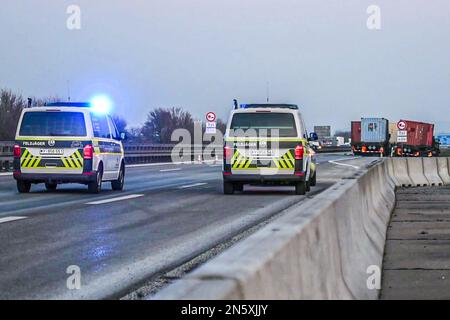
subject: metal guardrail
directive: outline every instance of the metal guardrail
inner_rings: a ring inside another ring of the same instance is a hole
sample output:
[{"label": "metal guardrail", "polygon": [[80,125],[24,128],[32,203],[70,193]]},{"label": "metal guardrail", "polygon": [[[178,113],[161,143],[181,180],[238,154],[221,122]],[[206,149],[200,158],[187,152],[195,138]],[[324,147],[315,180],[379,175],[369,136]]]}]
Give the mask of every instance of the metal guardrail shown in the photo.
[{"label": "metal guardrail", "polygon": [[13,162],[13,150],[14,142],[10,141],[0,141],[0,171],[7,171],[12,170]]},{"label": "metal guardrail", "polygon": [[[176,144],[125,144],[124,147],[126,164],[139,164],[161,162],[170,162],[172,158],[172,151]],[[10,141],[0,141],[0,171],[11,171],[13,166],[13,150],[14,142]],[[207,146],[205,145],[180,145],[181,152],[178,154],[182,157],[182,161],[196,161],[200,155],[203,158],[204,151]],[[217,150],[221,151],[217,153],[217,157],[222,157],[222,146],[219,146]],[[216,158],[216,154],[212,152],[212,157]],[[214,146],[209,145],[208,148],[212,148]]]},{"label": "metal guardrail", "polygon": [[[171,162],[172,151],[176,144],[125,144],[124,147],[125,155],[125,159],[128,164],[140,164],[160,162]],[[0,171],[8,171],[12,170],[13,162],[13,141],[0,141]],[[203,161],[204,148],[214,148],[214,145],[182,145],[178,146],[184,151],[183,157],[183,161],[197,161],[201,155]],[[316,153],[337,152],[344,152],[351,151],[351,148],[346,146],[342,147],[324,147],[320,150]],[[223,150],[221,146],[217,146],[218,153],[216,155],[213,151],[210,156],[221,159]]]}]

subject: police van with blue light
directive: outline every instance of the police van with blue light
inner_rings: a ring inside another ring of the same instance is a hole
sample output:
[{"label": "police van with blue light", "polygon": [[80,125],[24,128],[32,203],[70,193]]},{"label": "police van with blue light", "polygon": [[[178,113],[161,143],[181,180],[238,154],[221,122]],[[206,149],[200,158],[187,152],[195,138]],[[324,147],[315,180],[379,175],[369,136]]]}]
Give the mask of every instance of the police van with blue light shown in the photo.
[{"label": "police van with blue light", "polygon": [[232,194],[236,191],[243,191],[244,185],[249,184],[294,185],[296,194],[304,195],[309,189],[316,184],[316,168],[315,153],[309,142],[317,141],[317,136],[314,132],[308,135],[303,117],[297,105],[291,104],[242,104],[239,109],[235,100],[235,109],[231,112],[224,139],[223,190],[225,194]]},{"label": "police van with blue light", "polygon": [[110,182],[113,190],[123,190],[125,175],[124,151],[122,141],[125,137],[125,133],[119,133],[113,119],[106,111],[103,104],[67,102],[55,102],[39,107],[27,108],[22,111],[17,129],[14,148],[14,171],[13,175],[17,183],[17,188],[20,193],[29,193],[32,184],[44,183],[47,190],[51,191],[56,190],[58,184],[69,183],[79,183],[87,185],[89,193],[97,193],[101,192],[103,182]]}]

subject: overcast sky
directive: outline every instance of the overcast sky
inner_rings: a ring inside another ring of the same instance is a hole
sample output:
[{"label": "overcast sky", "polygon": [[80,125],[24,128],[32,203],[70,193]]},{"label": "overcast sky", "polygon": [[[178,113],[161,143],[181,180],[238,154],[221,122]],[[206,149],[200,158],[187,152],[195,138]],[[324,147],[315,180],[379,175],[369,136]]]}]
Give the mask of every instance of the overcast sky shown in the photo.
[{"label": "overcast sky", "polygon": [[[227,118],[234,98],[242,102],[264,102],[266,98],[266,82],[270,83],[270,102],[286,102],[300,104],[308,125],[332,125],[333,129],[348,129],[350,121],[365,116],[380,116],[396,121],[402,118],[435,122],[439,131],[450,131],[450,0],[373,0],[307,0],[98,0],[94,1],[16,0],[1,0],[0,15],[0,87],[9,88],[26,96],[67,96],[67,80],[69,80],[72,100],[83,101],[98,93],[107,93],[114,99],[116,112],[133,124],[142,124],[149,109],[157,107],[182,107],[201,119],[206,111],[216,111],[220,117]],[[81,30],[70,30],[66,27],[67,7],[72,3],[81,7]],[[381,30],[368,30],[367,25],[367,6],[377,4],[381,10]]]}]

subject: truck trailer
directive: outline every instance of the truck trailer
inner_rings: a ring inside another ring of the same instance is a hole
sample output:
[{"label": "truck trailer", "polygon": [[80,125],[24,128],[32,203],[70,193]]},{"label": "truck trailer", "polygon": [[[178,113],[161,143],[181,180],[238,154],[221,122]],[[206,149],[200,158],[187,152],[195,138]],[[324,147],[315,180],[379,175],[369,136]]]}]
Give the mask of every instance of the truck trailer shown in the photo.
[{"label": "truck trailer", "polygon": [[361,153],[361,149],[362,145],[361,140],[361,121],[352,121],[351,124],[351,144],[352,150],[354,155],[360,155]]},{"label": "truck trailer", "polygon": [[391,152],[389,128],[389,121],[384,118],[361,118],[361,155],[368,156],[372,155],[383,156],[388,156]]},{"label": "truck trailer", "polygon": [[412,157],[435,156],[439,155],[439,142],[434,136],[434,124],[408,120],[400,120],[397,124],[398,129],[397,134],[397,142],[395,146],[395,156],[407,156]]}]

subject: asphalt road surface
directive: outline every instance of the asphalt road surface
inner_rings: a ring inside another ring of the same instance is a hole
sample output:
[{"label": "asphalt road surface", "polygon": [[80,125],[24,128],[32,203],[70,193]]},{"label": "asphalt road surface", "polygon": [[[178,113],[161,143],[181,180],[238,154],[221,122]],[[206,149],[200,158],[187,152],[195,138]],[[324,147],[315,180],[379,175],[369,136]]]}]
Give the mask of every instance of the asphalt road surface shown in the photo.
[{"label": "asphalt road surface", "polygon": [[[88,194],[85,186],[76,184],[59,186],[56,192],[47,192],[43,185],[33,185],[30,194],[18,194],[12,176],[7,174],[0,174],[0,299],[79,299],[118,298],[126,294],[132,288],[154,275],[174,268],[276,214],[282,210],[301,201],[314,201],[314,195],[326,189],[339,179],[348,176],[371,162],[375,158],[356,158],[343,154],[319,154],[318,159],[318,183],[307,196],[295,196],[293,187],[268,187],[246,186],[245,191],[234,195],[222,195],[221,165],[205,164],[166,164],[127,168],[125,192],[113,192],[108,184],[104,184],[104,191],[99,195]],[[69,289],[66,282],[71,275],[67,273],[68,268],[73,271],[79,268],[81,277],[81,289]]]}]

